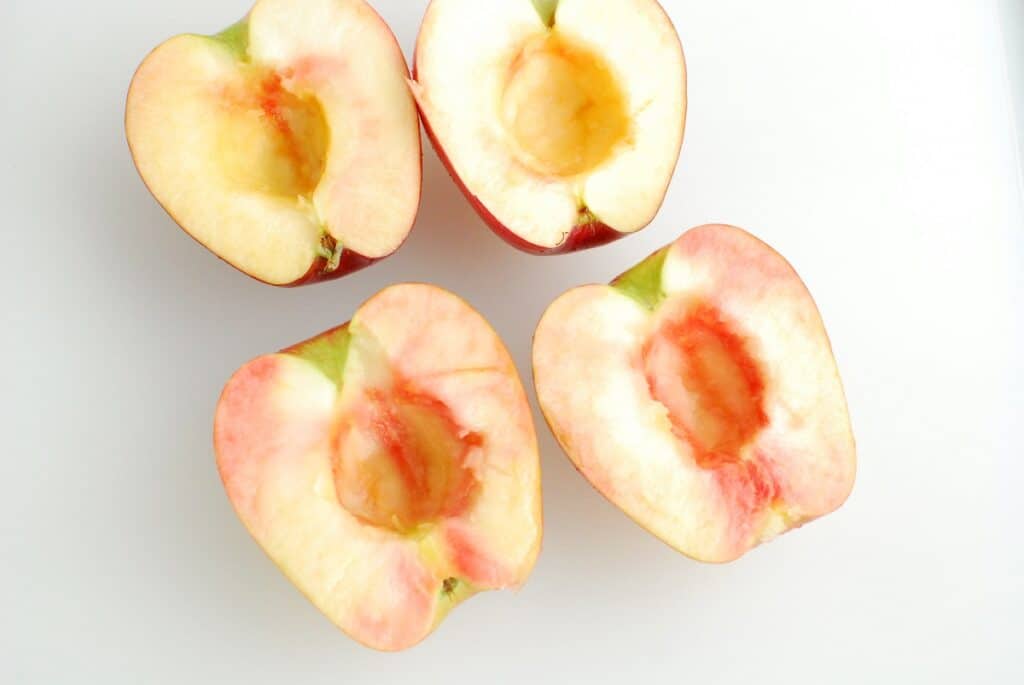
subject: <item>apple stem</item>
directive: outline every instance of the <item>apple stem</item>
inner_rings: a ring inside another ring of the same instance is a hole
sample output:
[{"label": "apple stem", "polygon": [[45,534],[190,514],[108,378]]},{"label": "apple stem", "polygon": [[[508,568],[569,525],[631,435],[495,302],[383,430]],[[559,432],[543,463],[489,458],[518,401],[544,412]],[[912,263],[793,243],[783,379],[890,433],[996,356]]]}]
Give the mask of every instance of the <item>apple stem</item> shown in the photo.
[{"label": "apple stem", "polygon": [[322,237],[317,250],[318,255],[327,261],[323,269],[323,273],[332,273],[339,267],[343,250],[343,246],[334,237],[329,234],[325,233]]}]

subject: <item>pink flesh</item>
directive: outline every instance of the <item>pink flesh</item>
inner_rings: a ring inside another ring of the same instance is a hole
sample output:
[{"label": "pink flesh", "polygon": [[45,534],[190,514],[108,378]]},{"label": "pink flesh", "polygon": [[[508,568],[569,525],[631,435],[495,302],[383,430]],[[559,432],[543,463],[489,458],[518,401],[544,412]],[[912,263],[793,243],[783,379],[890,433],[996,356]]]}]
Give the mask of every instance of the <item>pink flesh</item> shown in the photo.
[{"label": "pink flesh", "polygon": [[391,563],[385,566],[393,574],[390,586],[396,595],[393,599],[393,606],[401,608],[402,620],[396,621],[394,616],[386,614],[374,614],[364,608],[356,613],[353,631],[364,642],[385,650],[401,649],[417,642],[422,638],[425,626],[430,626],[434,605],[434,597],[438,583],[431,573],[409,553],[403,550]]},{"label": "pink flesh", "polygon": [[755,453],[753,457],[742,461],[725,462],[713,469],[713,476],[721,498],[725,501],[732,516],[730,524],[730,537],[735,545],[742,545],[753,533],[753,525],[763,513],[766,507],[778,501],[780,492],[779,477],[773,465],[759,453]]},{"label": "pink flesh", "polygon": [[286,72],[286,76],[304,87],[315,90],[320,89],[334,80],[338,80],[348,67],[347,62],[339,57],[307,56],[294,62]]},{"label": "pink flesh", "polygon": [[227,492],[236,509],[248,521],[259,521],[255,498],[269,461],[296,459],[307,453],[323,440],[329,430],[331,415],[313,416],[302,414],[288,415],[287,410],[275,402],[275,390],[284,374],[282,357],[265,356],[246,365],[230,380],[221,397],[215,424],[215,442],[218,454],[218,467]]},{"label": "pink flesh", "polygon": [[484,547],[477,539],[471,528],[461,521],[453,520],[446,525],[444,538],[459,576],[479,587],[505,587],[515,582],[511,574],[500,566],[498,562],[488,556]]}]

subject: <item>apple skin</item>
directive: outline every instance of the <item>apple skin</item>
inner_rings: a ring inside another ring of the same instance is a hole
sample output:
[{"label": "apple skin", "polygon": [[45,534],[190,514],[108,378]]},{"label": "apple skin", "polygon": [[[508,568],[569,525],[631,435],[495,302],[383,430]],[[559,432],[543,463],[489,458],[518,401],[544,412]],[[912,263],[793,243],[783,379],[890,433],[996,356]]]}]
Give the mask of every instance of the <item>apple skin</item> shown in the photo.
[{"label": "apple skin", "polygon": [[[131,136],[127,135],[128,127],[128,98],[138,73],[137,69],[126,93],[124,124],[126,139],[133,165],[148,192],[177,226],[196,243],[213,254],[221,261],[258,282],[280,288],[293,288],[336,280],[364,269],[386,258],[370,258],[348,249],[343,249],[336,267],[330,270],[328,257],[319,256],[311,264],[306,274],[291,283],[272,283],[247,272],[235,265],[225,257],[210,250],[182,224],[159,198],[142,173],[131,143]],[[210,37],[219,41],[237,55],[245,55],[248,45],[248,12],[241,20]],[[422,198],[423,168],[423,140],[417,136],[419,167],[419,185],[416,189],[417,196]],[[375,9],[370,6],[371,11],[382,25],[387,26],[386,22]],[[409,238],[410,231],[392,254],[400,249]],[[150,51],[140,65],[160,46],[159,44]]]},{"label": "apple skin", "polygon": [[284,284],[278,287],[290,288],[335,280],[356,272],[372,265],[381,260],[368,258],[351,250],[344,250],[337,267],[333,270],[328,269],[329,260],[323,257],[319,257],[314,261],[306,275],[299,280],[289,284]]},{"label": "apple skin", "polygon": [[[504,226],[468,188],[461,179],[432,129],[426,112],[421,105],[417,103],[424,129],[439,159],[452,179],[474,209],[492,231],[500,238],[508,244],[527,253],[540,256],[564,254],[608,244],[630,234],[617,231],[600,221],[589,218],[583,222],[577,224],[562,244],[552,248],[546,248],[527,241]],[[417,79],[415,65],[413,71],[413,81]]]},{"label": "apple skin", "polygon": [[351,321],[343,324],[281,350],[281,354],[293,355],[303,359],[313,364],[330,380],[340,387],[343,381],[345,364],[350,336],[349,329]]},{"label": "apple skin", "polygon": [[663,265],[671,247],[667,246],[656,251],[627,271],[615,278],[611,283],[613,287],[628,295],[650,310],[654,310],[665,297],[661,284],[661,277]]}]

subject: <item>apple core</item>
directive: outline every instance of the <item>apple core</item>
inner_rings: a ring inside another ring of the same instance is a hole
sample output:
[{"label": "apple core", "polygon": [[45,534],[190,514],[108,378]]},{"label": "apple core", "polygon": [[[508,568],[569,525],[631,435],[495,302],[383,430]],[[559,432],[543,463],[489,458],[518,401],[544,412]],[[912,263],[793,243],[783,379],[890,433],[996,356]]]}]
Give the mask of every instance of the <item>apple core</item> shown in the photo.
[{"label": "apple core", "polygon": [[339,426],[333,454],[333,469],[338,500],[349,512],[364,522],[402,534],[414,533],[417,528],[460,513],[470,504],[478,489],[478,483],[468,462],[473,453],[483,442],[481,436],[461,429],[448,406],[437,398],[402,383],[390,390],[366,389],[360,404]]},{"label": "apple core", "polygon": [[247,67],[245,78],[224,88],[220,96],[227,116],[221,118],[217,139],[219,148],[216,158],[221,160],[223,170],[229,181],[240,190],[264,193],[293,201],[297,198],[310,196],[317,186],[324,172],[329,140],[329,130],[321,105],[312,94],[290,91],[280,73],[256,67]]},{"label": "apple core", "polygon": [[583,43],[571,39],[556,30],[551,30],[528,42],[511,63],[502,95],[501,108],[502,120],[522,163],[539,173],[557,177],[575,176],[593,170],[612,156],[616,147],[629,137],[631,122],[626,97],[609,64],[598,54]]},{"label": "apple core", "polygon": [[680,440],[693,446],[694,458],[699,467],[710,469],[741,460],[743,450],[768,423],[764,405],[764,379],[743,338],[724,319],[720,311],[705,303],[688,308],[682,317],[667,319],[644,348],[644,370],[652,396],[666,407],[673,431]]}]

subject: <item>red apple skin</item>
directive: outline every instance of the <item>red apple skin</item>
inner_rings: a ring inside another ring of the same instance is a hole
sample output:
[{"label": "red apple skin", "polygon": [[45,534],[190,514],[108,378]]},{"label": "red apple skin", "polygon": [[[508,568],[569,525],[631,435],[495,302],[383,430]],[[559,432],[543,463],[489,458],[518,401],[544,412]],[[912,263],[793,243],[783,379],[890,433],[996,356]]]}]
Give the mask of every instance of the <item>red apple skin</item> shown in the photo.
[{"label": "red apple skin", "polygon": [[326,271],[328,260],[319,256],[313,263],[306,275],[297,281],[279,287],[292,288],[322,282],[334,280],[361,270],[381,260],[368,258],[351,250],[344,250],[338,266],[334,271]]},{"label": "red apple skin", "polygon": [[[561,245],[551,248],[544,248],[524,239],[504,226],[468,188],[459,176],[435,134],[424,109],[417,103],[424,129],[436,153],[449,175],[478,214],[495,234],[511,246],[533,255],[553,255],[564,254],[608,244],[628,235],[615,230],[602,222],[591,221],[577,225]],[[414,65],[413,79],[417,79]]]},{"label": "red apple skin", "polygon": [[[327,272],[328,259],[318,256],[312,263],[306,274],[299,279],[290,283],[277,284],[268,282],[242,270],[220,255],[207,248],[185,228],[169,210],[157,199],[157,195],[146,181],[138,167],[135,154],[127,134],[127,93],[132,91],[130,83],[125,99],[125,129],[130,155],[136,171],[147,190],[153,198],[182,231],[202,247],[217,256],[221,261],[260,283],[282,288],[292,288],[335,280],[359,271],[387,257],[375,259],[366,257],[351,250],[344,250],[336,269]],[[422,198],[423,158],[423,140],[417,135],[418,150],[420,166],[418,196]],[[397,39],[386,22],[374,8],[370,7],[378,21],[388,29],[397,44]],[[392,254],[400,249],[408,239],[408,235]],[[415,216],[411,225],[415,226]],[[408,66],[405,75],[409,75]],[[247,13],[243,20],[249,18]]]}]

